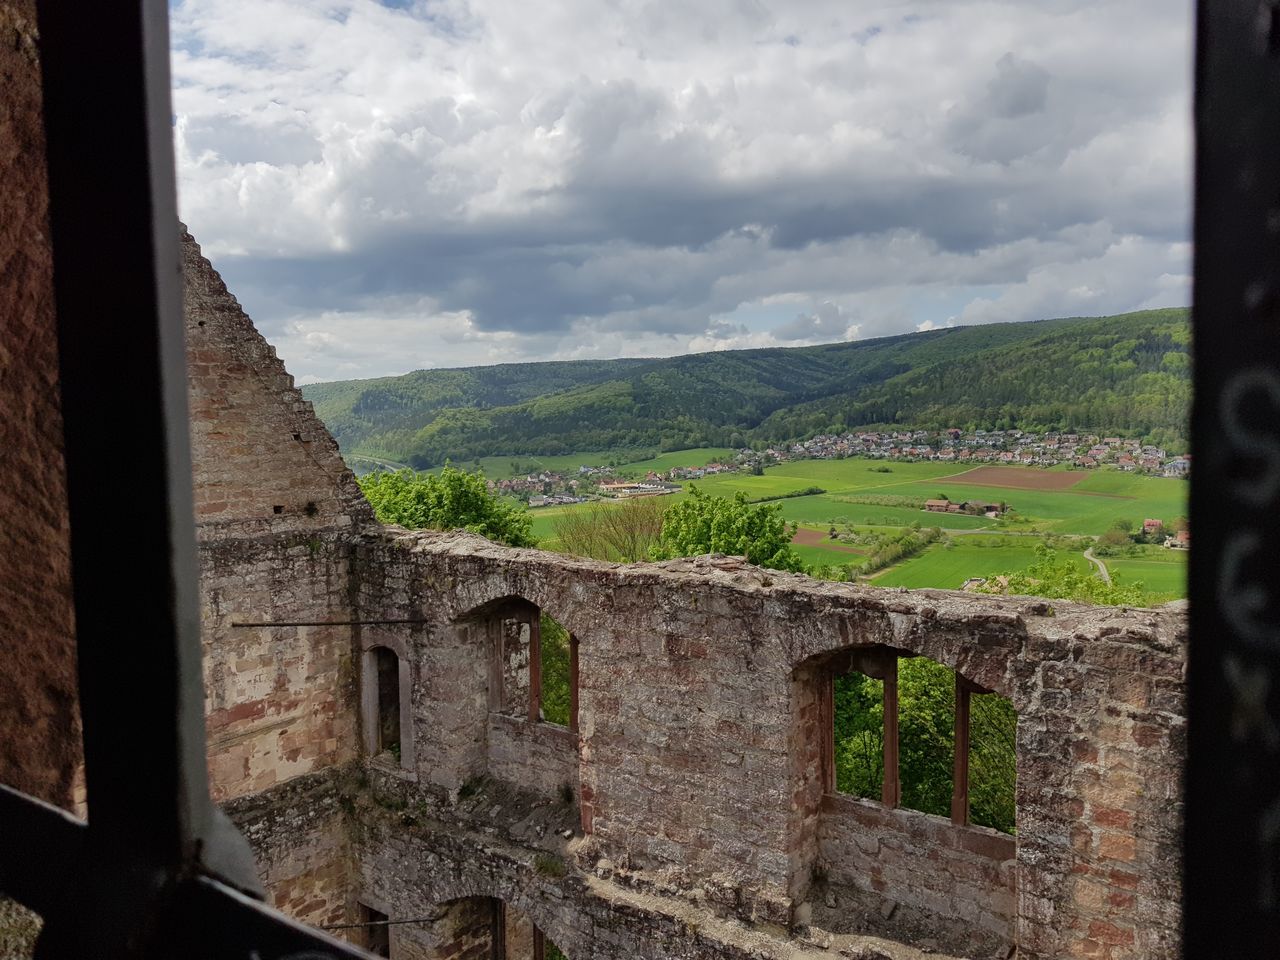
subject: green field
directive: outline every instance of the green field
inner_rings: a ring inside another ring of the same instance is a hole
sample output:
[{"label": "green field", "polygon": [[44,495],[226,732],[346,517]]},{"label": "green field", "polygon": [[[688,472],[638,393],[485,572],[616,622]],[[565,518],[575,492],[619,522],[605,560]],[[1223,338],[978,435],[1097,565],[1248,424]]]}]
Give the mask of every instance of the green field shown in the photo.
[{"label": "green field", "polygon": [[[1146,477],[1104,469],[1082,474],[1080,482],[1065,490],[1038,490],[960,483],[950,479],[968,468],[945,464],[877,461],[851,457],[844,460],[786,462],[767,469],[761,477],[737,472],[690,482],[710,495],[731,496],[740,491],[753,500],[818,486],[826,493],[775,500],[786,520],[825,533],[830,526],[897,527],[918,523],[952,532],[951,546],[938,545],[873,577],[871,582],[883,586],[958,588],[967,579],[1024,570],[1033,562],[1038,537],[1015,536],[1021,532],[1099,536],[1118,519],[1130,519],[1136,527],[1147,516],[1170,521],[1186,514],[1186,481]],[[1186,554],[1152,548],[1138,557],[1104,558],[1112,572],[1131,582],[1141,580],[1147,591],[1184,597]],[[934,515],[912,507],[849,502],[860,497],[906,497],[921,501],[943,494],[954,500],[975,499],[1008,502],[1020,519],[1013,523],[957,514]],[[665,470],[679,465],[698,465],[718,459],[725,451],[696,448],[630,464],[627,471]],[[803,545],[796,550],[807,564],[842,565],[860,562],[861,556],[819,545]],[[555,549],[553,518],[576,507],[552,507],[533,510],[534,533],[547,549]],[[563,468],[570,462],[592,462],[592,454],[569,458],[542,458]],[[1028,472],[1045,473],[1043,468],[1017,467]],[[1001,535],[968,537],[966,531]],[[672,503],[686,494],[681,493],[665,499]],[[1082,570],[1088,562],[1076,554]]]},{"label": "green field", "polygon": [[[959,589],[966,580],[972,577],[988,577],[1025,570],[1035,561],[1034,549],[1040,541],[1038,537],[1003,536],[999,537],[957,537],[949,543],[931,546],[922,553],[871,578],[871,582],[877,586],[932,587]],[[1081,570],[1089,565],[1082,555],[1075,555]]]},{"label": "green field", "polygon": [[[1186,514],[1187,483],[1182,480],[1147,477],[1103,469],[1084,474],[1080,482],[1067,490],[1052,491],[966,484],[946,478],[961,474],[968,468],[936,463],[886,462],[851,458],[826,461],[793,461],[769,468],[762,477],[740,474],[712,477],[698,484],[710,494],[728,494],[741,490],[752,498],[775,495],[815,485],[827,490],[824,495],[785,501],[784,512],[788,519],[811,524],[828,523],[843,514],[853,523],[877,522],[870,517],[893,517],[895,522],[908,523],[918,519],[928,526],[933,519],[947,529],[969,529],[999,526],[994,521],[953,515],[927,519],[920,510],[842,503],[841,496],[896,496],[926,499],[943,494],[953,500],[1003,500],[1030,523],[1018,529],[1096,536],[1106,531],[1116,519],[1127,518],[1138,524],[1149,516],[1169,521]],[[1045,473],[1044,468],[1014,467],[1028,472]],[[893,473],[878,473],[871,467],[888,466]],[[1062,473],[1064,468],[1050,468],[1053,473]]]},{"label": "green field", "polygon": [[1130,583],[1141,581],[1145,591],[1172,595],[1178,598],[1186,597],[1187,551],[1163,550],[1162,555],[1146,556],[1137,559],[1125,558],[1102,558],[1113,576],[1117,576]]}]

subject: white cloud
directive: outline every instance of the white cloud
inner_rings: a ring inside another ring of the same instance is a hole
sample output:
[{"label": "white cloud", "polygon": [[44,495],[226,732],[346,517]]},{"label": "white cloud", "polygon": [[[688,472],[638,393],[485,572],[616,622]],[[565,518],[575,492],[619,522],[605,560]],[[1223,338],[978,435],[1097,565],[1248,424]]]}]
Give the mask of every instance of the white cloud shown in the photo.
[{"label": "white cloud", "polygon": [[514,0],[416,0],[395,8],[364,0],[187,0],[173,9],[176,140],[183,219],[300,379],[379,375],[424,366],[575,356],[649,355],[879,335],[941,325],[1127,309],[1187,301],[1190,5],[1156,0],[888,0],[860,5],[834,0],[708,0],[704,3],[568,0],[536,8]]}]

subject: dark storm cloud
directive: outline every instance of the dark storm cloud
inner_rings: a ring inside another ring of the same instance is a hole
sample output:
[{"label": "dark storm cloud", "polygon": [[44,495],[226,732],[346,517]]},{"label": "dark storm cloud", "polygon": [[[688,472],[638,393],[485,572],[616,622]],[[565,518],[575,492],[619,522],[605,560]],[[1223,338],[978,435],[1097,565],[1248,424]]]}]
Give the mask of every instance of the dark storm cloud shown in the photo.
[{"label": "dark storm cloud", "polygon": [[[247,8],[245,0],[188,0],[175,11],[175,96],[183,214],[236,293],[303,376],[372,375],[419,363],[460,363],[519,356],[616,355],[825,340],[948,322],[1125,309],[1186,295],[1188,9],[1148,0],[846,4],[713,0],[698,5],[561,3],[532,18],[516,0],[447,0],[429,5],[273,0]],[[921,314],[925,303],[946,304],[947,315]]]}]

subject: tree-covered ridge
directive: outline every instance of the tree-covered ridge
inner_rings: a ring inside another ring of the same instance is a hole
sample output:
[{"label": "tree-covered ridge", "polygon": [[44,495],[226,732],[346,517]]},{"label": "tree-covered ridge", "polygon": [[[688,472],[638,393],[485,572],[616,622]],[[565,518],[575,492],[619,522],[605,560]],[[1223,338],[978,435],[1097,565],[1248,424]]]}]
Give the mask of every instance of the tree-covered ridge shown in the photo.
[{"label": "tree-covered ridge", "polygon": [[416,372],[401,377],[311,385],[303,389],[346,453],[382,457],[423,467],[493,455],[551,455],[594,450],[746,445],[754,441],[775,442],[864,427],[896,425],[924,428],[1060,430],[1144,437],[1175,449],[1184,443],[1190,395],[1189,318],[1186,309],[1166,309],[1103,318],[1067,319],[949,329],[813,347],[728,351],[660,359],[537,363]]}]

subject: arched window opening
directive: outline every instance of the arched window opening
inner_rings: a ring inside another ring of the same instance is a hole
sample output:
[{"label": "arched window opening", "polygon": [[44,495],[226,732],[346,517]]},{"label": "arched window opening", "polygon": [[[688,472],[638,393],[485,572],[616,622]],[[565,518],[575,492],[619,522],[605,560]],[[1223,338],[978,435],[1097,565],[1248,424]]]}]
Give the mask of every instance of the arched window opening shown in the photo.
[{"label": "arched window opening", "polygon": [[376,673],[377,696],[376,715],[376,730],[377,734],[375,754],[391,753],[398,761],[401,753],[400,692],[400,663],[395,652],[385,647],[378,647],[373,650]]},{"label": "arched window opening", "polygon": [[956,825],[977,824],[1012,834],[1015,830],[1016,714],[1010,702],[938,663],[884,646],[848,651],[831,661],[829,691],[830,741],[825,779],[827,790],[879,801],[889,807],[900,807],[951,818]]},{"label": "arched window opening", "polygon": [[361,717],[362,739],[366,755],[386,765],[413,775],[415,767],[412,713],[410,709],[412,682],[406,648],[397,637],[383,636],[365,638],[361,663]]}]

